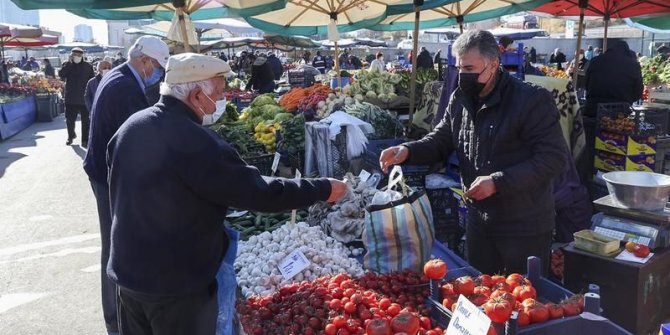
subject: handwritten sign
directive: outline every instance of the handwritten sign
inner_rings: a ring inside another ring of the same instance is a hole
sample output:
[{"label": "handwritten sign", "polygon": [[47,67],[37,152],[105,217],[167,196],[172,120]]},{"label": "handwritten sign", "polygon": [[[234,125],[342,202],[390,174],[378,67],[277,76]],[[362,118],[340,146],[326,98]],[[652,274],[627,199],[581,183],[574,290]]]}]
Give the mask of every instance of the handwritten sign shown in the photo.
[{"label": "handwritten sign", "polygon": [[276,173],[281,156],[277,151],[274,156],[273,163],[272,162],[271,170],[273,175]]},{"label": "handwritten sign", "polygon": [[457,304],[456,308],[446,331],[445,335],[486,335],[491,324],[491,320],[475,305],[462,295],[460,295]]},{"label": "handwritten sign", "polygon": [[303,253],[299,250],[295,250],[286,257],[280,262],[278,266],[281,273],[285,280],[289,280],[308,267],[311,263]]}]

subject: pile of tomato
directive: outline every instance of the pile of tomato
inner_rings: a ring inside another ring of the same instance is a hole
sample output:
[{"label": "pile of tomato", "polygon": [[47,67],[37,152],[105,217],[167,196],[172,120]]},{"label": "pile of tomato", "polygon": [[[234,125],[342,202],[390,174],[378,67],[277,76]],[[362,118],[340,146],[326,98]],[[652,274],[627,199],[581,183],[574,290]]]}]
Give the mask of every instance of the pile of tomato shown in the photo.
[{"label": "pile of tomato", "polygon": [[310,335],[314,334],[341,335],[355,334],[378,335],[409,334],[435,335],[443,333],[443,329],[434,326],[428,317],[430,309],[424,304],[430,292],[428,285],[429,279],[424,275],[409,271],[389,274],[377,274],[370,272],[360,278],[353,279],[346,274],[340,274],[330,277],[323,277],[311,282],[302,282],[282,287],[278,292],[270,296],[260,297],[252,297],[237,304],[238,315],[246,333],[251,335],[272,334],[297,334]]},{"label": "pile of tomato", "polygon": [[475,278],[468,276],[462,276],[442,285],[440,289],[443,299],[442,303],[444,307],[453,310],[460,295],[467,297],[472,303],[478,306],[483,306],[485,312],[492,322],[503,323],[509,320],[514,310],[518,312],[517,325],[522,327],[531,324],[545,322],[549,320],[578,315],[582,312],[584,303],[582,295],[576,295],[558,303],[541,303],[538,299],[536,290],[529,279],[516,272],[507,276],[482,274]]}]

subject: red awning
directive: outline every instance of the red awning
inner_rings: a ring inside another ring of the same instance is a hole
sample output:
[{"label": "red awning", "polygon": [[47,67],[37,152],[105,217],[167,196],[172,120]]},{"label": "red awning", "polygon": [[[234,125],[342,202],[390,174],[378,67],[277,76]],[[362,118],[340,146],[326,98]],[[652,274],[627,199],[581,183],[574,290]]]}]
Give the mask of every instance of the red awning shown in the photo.
[{"label": "red awning", "polygon": [[15,38],[9,39],[4,41],[4,47],[35,47],[52,45],[60,43],[57,36],[45,35],[40,36],[42,37],[32,38]]},{"label": "red awning", "polygon": [[[634,17],[666,13],[670,13],[670,0],[589,0],[584,15],[586,16],[609,17],[609,19]],[[532,10],[534,11],[551,14],[551,15],[564,17],[580,15],[579,0],[556,0],[536,8]]]}]

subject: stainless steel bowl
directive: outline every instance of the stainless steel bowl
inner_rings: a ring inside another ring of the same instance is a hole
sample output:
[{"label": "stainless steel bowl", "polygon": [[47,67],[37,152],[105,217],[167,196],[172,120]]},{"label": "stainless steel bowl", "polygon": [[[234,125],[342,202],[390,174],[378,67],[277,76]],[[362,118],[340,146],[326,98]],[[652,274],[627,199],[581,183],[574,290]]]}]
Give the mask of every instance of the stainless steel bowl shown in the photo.
[{"label": "stainless steel bowl", "polygon": [[605,181],[609,192],[620,205],[627,208],[654,211],[662,210],[664,209],[670,195],[670,176],[648,172],[626,171],[610,172],[603,175]]}]

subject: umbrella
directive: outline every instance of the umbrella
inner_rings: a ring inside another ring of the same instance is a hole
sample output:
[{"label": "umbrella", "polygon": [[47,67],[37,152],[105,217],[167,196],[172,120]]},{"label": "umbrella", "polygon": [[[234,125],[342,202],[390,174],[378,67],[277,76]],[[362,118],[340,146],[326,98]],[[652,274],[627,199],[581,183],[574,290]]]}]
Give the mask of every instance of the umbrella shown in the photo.
[{"label": "umbrella", "polygon": [[387,43],[384,41],[371,39],[369,38],[355,38],[354,40],[358,45],[362,45],[372,47],[386,47]]},{"label": "umbrella", "polygon": [[[23,46],[24,43],[38,44],[38,40],[43,34],[42,30],[39,28],[28,26],[0,23],[0,58],[4,58],[4,46]],[[58,43],[57,39],[55,43]],[[37,46],[36,44],[31,46]]]},{"label": "umbrella", "polygon": [[633,27],[653,33],[658,34],[670,34],[670,15],[664,15],[666,16],[661,16],[638,18],[627,18],[624,20],[629,26]]},{"label": "umbrella", "polygon": [[323,43],[316,41],[304,36],[294,36],[272,35],[266,35],[265,40],[269,43],[273,45],[280,45],[296,47],[305,48],[319,48]]},{"label": "umbrella", "polygon": [[[514,40],[520,40],[531,39],[535,37],[544,37],[549,36],[545,30],[541,29],[524,29],[502,28],[497,28],[489,30],[494,36],[498,38],[507,37]],[[445,34],[451,39],[457,38],[460,34],[460,30],[452,28],[440,28],[434,29],[426,30],[425,33],[430,34]]]},{"label": "umbrella", "polygon": [[[603,41],[603,50],[607,51],[607,32],[610,19],[615,18],[623,19],[624,18],[650,15],[664,13],[670,13],[670,1],[664,0],[555,0],[532,10],[561,17],[579,16],[579,23],[576,53],[574,58],[578,60],[583,30],[584,16],[594,16],[603,17],[605,24],[605,31]],[[575,71],[575,83],[576,79],[577,71]]]}]

